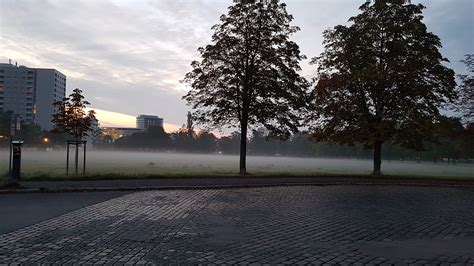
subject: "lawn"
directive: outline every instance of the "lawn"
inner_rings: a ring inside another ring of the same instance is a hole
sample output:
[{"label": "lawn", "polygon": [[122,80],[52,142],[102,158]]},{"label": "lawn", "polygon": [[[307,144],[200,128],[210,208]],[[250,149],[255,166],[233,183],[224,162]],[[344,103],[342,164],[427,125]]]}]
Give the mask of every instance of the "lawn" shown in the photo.
[{"label": "lawn", "polygon": [[[121,152],[89,151],[87,159],[87,176],[102,176],[106,178],[115,177],[135,177],[154,176],[158,177],[193,176],[230,176],[238,174],[238,156],[167,153],[139,152]],[[337,175],[367,175],[371,173],[372,165],[372,160],[342,159],[308,158],[262,157],[248,156],[248,173],[259,176],[279,176],[286,175],[290,176]],[[382,167],[384,174],[388,175],[414,177],[424,177],[462,179],[474,179],[474,164],[466,164],[449,165],[445,164],[435,164],[431,162],[383,161]],[[22,177],[27,178],[60,178],[65,176],[65,151],[42,151],[24,150],[22,161]],[[1,151],[0,169],[1,173],[6,173],[8,165],[8,151]],[[70,159],[73,160],[73,152]]]}]

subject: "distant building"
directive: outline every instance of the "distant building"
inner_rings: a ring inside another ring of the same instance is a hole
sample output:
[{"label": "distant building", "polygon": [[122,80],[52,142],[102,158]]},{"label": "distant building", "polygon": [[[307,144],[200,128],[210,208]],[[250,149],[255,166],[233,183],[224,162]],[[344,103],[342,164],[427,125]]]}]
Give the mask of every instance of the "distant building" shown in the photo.
[{"label": "distant building", "polygon": [[101,131],[100,125],[98,121],[94,121],[92,124],[90,129],[88,133],[89,135],[86,139],[87,143],[91,144],[91,145],[94,149],[98,143],[101,141],[102,137],[102,129]]},{"label": "distant building", "polygon": [[143,131],[141,129],[133,128],[110,127],[102,127],[101,132],[103,137],[109,136],[114,141],[120,138],[125,136],[129,136],[135,133],[138,133]]},{"label": "distant building", "polygon": [[13,65],[10,61],[9,63],[0,63],[0,111],[10,111],[19,116],[21,121],[28,124],[33,123],[37,124],[43,129],[49,130],[54,127],[51,121],[54,110],[53,103],[65,97],[66,83],[66,76],[54,69],[29,68],[24,66]]},{"label": "distant building", "polygon": [[159,126],[163,127],[163,118],[157,117],[159,116],[149,115],[139,115],[136,119],[136,124],[138,129],[144,130],[151,126]]}]

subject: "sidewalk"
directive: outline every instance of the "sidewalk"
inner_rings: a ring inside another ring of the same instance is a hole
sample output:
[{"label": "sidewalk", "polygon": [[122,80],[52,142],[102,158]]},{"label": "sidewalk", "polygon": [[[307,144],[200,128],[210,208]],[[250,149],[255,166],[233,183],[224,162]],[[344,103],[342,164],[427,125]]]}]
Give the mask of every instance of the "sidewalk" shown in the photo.
[{"label": "sidewalk", "polygon": [[190,178],[148,179],[110,180],[65,181],[24,181],[20,182],[22,189],[0,189],[0,193],[18,193],[41,192],[66,192],[89,191],[125,191],[150,190],[190,189],[213,188],[233,188],[256,187],[281,186],[302,186],[306,185],[315,186],[344,185],[380,185],[403,186],[422,186],[445,187],[453,187],[474,188],[474,181],[461,181],[396,178],[340,177],[333,177],[232,177]]}]

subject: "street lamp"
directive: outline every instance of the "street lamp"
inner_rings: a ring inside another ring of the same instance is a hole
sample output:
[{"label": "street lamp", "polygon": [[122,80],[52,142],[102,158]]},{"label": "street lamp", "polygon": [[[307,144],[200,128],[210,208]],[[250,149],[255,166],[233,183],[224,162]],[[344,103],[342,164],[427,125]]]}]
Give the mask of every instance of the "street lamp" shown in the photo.
[{"label": "street lamp", "polygon": [[49,143],[49,139],[46,137],[43,138],[43,143],[45,143],[45,144]]}]

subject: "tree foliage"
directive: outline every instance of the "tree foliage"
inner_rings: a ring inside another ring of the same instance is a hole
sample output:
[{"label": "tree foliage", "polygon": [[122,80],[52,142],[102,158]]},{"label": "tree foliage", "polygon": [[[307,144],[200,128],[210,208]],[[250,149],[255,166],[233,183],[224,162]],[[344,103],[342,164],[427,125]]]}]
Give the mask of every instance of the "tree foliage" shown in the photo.
[{"label": "tree foliage", "polygon": [[459,96],[458,100],[456,104],[456,110],[461,113],[466,123],[474,123],[474,54],[467,54],[462,62],[466,65],[469,74],[459,75],[458,76],[461,81],[461,83],[458,87]]},{"label": "tree foliage", "polygon": [[83,140],[83,138],[88,136],[93,124],[97,122],[95,115],[95,111],[93,110],[86,112],[86,106],[90,104],[89,102],[85,101],[80,89],[76,88],[68,97],[54,103],[55,111],[52,121],[55,127],[53,131],[57,133],[66,133],[75,140]]},{"label": "tree foliage", "polygon": [[300,123],[300,110],[305,107],[306,90],[309,85],[307,81],[297,73],[300,69],[299,61],[305,58],[300,52],[298,45],[290,40],[290,36],[300,29],[289,24],[294,18],[287,13],[285,4],[280,4],[275,1],[267,3],[252,3],[255,1],[244,1],[230,7],[227,15],[222,15],[219,24],[213,26],[214,33],[211,44],[198,49],[202,57],[202,61],[193,61],[191,65],[193,70],[185,76],[184,82],[190,85],[191,89],[183,98],[195,109],[193,116],[198,123],[203,124],[210,128],[239,127],[241,134],[240,155],[240,172],[245,175],[245,162],[247,135],[248,128],[264,126],[275,136],[283,138],[288,138],[292,132],[296,132]]},{"label": "tree foliage", "polygon": [[12,111],[8,111],[4,112],[0,111],[0,136],[3,136],[3,138],[7,139],[10,134],[10,128],[12,121],[13,113]]},{"label": "tree foliage", "polygon": [[165,132],[164,128],[161,126],[150,126],[143,132],[139,132],[135,133],[130,136],[125,136],[117,140],[115,144],[117,148],[124,149],[129,149],[152,150],[165,150],[169,148],[169,134]]},{"label": "tree foliage", "polygon": [[421,5],[405,4],[398,1],[380,1],[373,3],[366,3],[360,7],[361,13],[349,19],[351,26],[337,26],[324,32],[324,52],[312,61],[318,65],[317,84],[313,90],[312,111],[309,119],[315,140],[349,144],[360,143],[367,148],[374,148],[374,174],[380,174],[381,160],[381,147],[384,142],[391,140],[396,144],[413,149],[422,149],[423,141],[430,138],[433,125],[440,117],[439,108],[456,98],[454,72],[442,64],[448,61],[440,54],[441,41],[435,34],[428,32],[423,20],[422,12],[425,7]]}]

